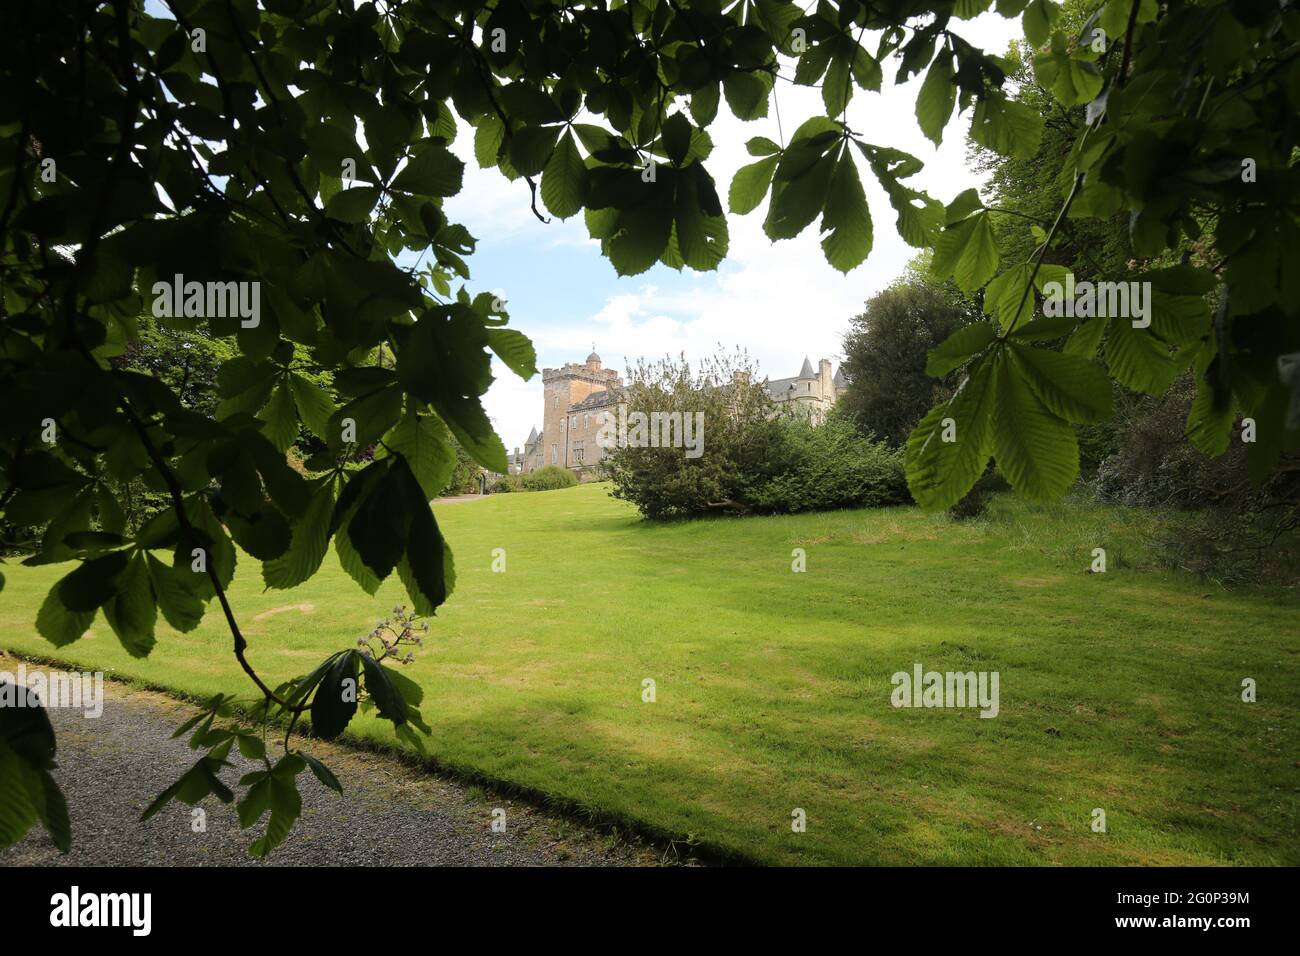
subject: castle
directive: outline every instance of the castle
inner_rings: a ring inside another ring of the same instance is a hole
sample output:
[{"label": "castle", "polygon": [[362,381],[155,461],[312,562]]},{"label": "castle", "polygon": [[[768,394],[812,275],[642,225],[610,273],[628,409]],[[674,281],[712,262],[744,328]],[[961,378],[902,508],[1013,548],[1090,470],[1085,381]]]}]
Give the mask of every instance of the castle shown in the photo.
[{"label": "castle", "polygon": [[805,356],[800,373],[793,377],[766,381],[766,387],[770,398],[779,405],[790,403],[820,421],[849,386],[842,367],[832,375],[832,363],[826,357],[819,360],[818,370],[815,374],[810,362]]},{"label": "castle", "polygon": [[531,472],[546,465],[556,465],[574,470],[580,477],[591,475],[605,452],[595,441],[604,420],[602,412],[615,411],[622,398],[623,381],[613,369],[603,369],[600,356],[593,351],[583,364],[568,363],[559,369],[543,369],[544,402],[542,430],[532,429],[523,449],[516,448],[510,460],[511,471],[515,473]]},{"label": "castle", "polygon": [[[606,451],[596,441],[607,412],[617,414],[618,407],[624,400],[624,382],[614,370],[603,368],[600,356],[593,351],[583,364],[567,363],[560,369],[543,369],[544,403],[542,429],[533,428],[522,450],[517,448],[508,457],[511,474],[527,473],[547,465],[555,465],[573,470],[580,478],[593,477]],[[779,406],[789,405],[816,419],[823,418],[848,385],[841,368],[832,375],[832,362],[821,358],[816,373],[806,356],[800,373],[793,377],[769,380],[765,384],[769,397]]]}]

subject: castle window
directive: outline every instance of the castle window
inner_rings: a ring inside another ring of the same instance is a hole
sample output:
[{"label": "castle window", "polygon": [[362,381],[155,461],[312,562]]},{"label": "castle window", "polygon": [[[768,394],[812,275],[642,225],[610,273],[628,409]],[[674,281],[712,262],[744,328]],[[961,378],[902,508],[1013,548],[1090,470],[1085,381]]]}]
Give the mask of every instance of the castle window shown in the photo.
[{"label": "castle window", "polygon": [[557,445],[553,444],[551,448],[551,464],[557,464]]}]

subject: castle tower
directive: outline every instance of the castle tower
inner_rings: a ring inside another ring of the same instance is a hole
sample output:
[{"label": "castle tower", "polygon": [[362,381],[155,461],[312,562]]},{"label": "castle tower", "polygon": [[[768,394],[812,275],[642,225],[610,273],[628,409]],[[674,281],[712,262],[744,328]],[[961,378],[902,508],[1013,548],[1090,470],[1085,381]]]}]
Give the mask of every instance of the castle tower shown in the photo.
[{"label": "castle tower", "polygon": [[820,422],[847,386],[842,369],[832,374],[833,364],[828,358],[821,358],[815,371],[810,359],[805,356],[799,374],[790,378],[768,379],[766,385],[768,396],[777,404],[805,411]]},{"label": "castle tower", "polygon": [[583,364],[567,363],[559,369],[543,369],[544,409],[542,436],[542,465],[573,466],[569,434],[572,427],[576,427],[569,414],[570,407],[593,394],[621,385],[621,380],[613,369],[603,369],[600,357],[593,351]]}]

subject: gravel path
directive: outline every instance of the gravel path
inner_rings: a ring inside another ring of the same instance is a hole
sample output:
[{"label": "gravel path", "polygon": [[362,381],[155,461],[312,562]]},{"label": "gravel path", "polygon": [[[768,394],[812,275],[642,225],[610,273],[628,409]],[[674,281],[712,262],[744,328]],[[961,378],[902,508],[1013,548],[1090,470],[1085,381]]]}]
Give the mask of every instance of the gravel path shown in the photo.
[{"label": "gravel path", "polygon": [[[342,797],[322,786],[308,770],[298,777],[304,812],[290,838],[268,857],[268,864],[345,866],[386,865],[648,865],[657,862],[654,850],[625,843],[525,804],[433,775],[389,756],[311,740],[309,751],[326,762],[345,785]],[[200,804],[206,815],[206,832],[192,832],[192,808],[174,801],[144,824],[137,821],[141,810],[198,759],[182,739],[170,740],[173,729],[197,710],[169,697],[106,681],[103,716],[87,720],[79,710],[55,709],[50,712],[57,736],[59,769],[54,773],[69,803],[74,839],[72,853],[61,856],[39,826],[12,848],[0,851],[0,865],[262,865],[245,851],[266,822],[241,832],[233,807],[211,797]],[[235,750],[223,776],[229,784],[254,767]],[[494,808],[506,810],[506,833],[491,832]],[[14,671],[17,661],[0,655],[0,670]]]}]

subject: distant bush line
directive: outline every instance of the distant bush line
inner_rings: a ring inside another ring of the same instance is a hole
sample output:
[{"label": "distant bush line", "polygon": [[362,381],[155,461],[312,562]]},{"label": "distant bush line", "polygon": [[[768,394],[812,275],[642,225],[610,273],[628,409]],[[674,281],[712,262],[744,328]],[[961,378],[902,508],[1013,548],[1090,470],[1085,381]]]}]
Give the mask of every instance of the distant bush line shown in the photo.
[{"label": "distant bush line", "polygon": [[488,490],[492,493],[501,493],[555,490],[574,486],[579,483],[577,478],[570,470],[554,465],[548,465],[534,471],[521,475],[505,475],[498,479]]}]

